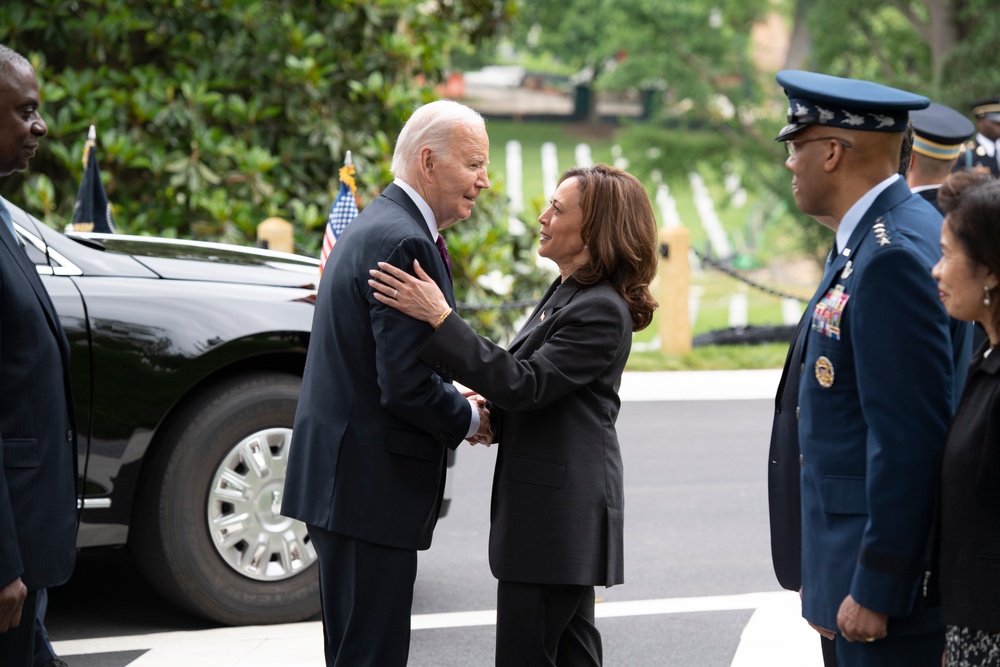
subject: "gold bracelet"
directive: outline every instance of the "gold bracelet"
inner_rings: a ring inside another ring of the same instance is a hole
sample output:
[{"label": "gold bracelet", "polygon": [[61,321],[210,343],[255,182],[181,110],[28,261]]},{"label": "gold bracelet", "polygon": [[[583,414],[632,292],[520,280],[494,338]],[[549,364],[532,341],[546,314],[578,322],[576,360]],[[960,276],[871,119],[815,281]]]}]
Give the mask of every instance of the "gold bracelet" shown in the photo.
[{"label": "gold bracelet", "polygon": [[452,312],[452,308],[448,307],[446,311],[442,314],[438,320],[433,326],[435,330],[439,328],[442,324]]}]

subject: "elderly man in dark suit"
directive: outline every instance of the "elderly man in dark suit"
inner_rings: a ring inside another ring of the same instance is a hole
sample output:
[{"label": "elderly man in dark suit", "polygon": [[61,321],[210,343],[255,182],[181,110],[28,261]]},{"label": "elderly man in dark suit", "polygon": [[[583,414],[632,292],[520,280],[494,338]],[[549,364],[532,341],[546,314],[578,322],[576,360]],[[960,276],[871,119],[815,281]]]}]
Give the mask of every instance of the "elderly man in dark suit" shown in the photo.
[{"label": "elderly man in dark suit", "polygon": [[[785,383],[799,382],[796,394],[788,397],[790,383],[779,389],[775,430],[796,429],[802,456],[772,439],[771,496],[789,468],[798,467],[801,486],[801,570],[785,548],[795,541],[773,533],[794,511],[783,517],[772,500],[772,543],[779,580],[786,588],[801,584],[804,617],[835,644],[837,665],[939,665],[944,632],[936,612],[922,607],[920,592],[927,563],[939,454],[953,405],[957,347],[968,343],[954,340],[928,268],[936,261],[940,216],[924,201],[912,194],[896,172],[908,111],[928,106],[928,99],[875,84],[804,72],[784,71],[777,75],[790,100],[789,123],[777,136],[788,148],[794,195],[801,210],[836,231],[836,246],[786,363]],[[787,444],[793,440],[785,432],[777,436]]]},{"label": "elderly man in dark suit", "polygon": [[337,241],[321,280],[301,394],[294,424],[294,438],[287,471],[282,512],[306,522],[319,559],[327,665],[406,665],[409,645],[410,613],[418,550],[428,549],[441,505],[446,472],[446,451],[468,438],[481,438],[490,432],[486,407],[463,396],[451,383],[417,358],[432,329],[376,301],[368,284],[369,272],[381,259],[408,266],[418,259],[454,304],[450,264],[440,230],[470,216],[480,191],[489,187],[487,172],[489,144],[482,116],[456,102],[438,101],[419,108],[402,129],[393,157],[394,182],[351,223]]},{"label": "elderly man in dark suit", "polygon": [[[10,212],[0,198],[0,350],[0,389],[4,398],[0,408],[0,592],[0,666],[19,667],[32,665],[37,597],[39,590],[65,583],[72,571],[75,555],[75,481],[76,443],[69,378],[69,354],[67,342],[53,307],[35,269],[16,238]],[[39,115],[40,97],[35,72],[25,58],[4,46],[0,46],[0,176],[26,169],[48,127]]]}]

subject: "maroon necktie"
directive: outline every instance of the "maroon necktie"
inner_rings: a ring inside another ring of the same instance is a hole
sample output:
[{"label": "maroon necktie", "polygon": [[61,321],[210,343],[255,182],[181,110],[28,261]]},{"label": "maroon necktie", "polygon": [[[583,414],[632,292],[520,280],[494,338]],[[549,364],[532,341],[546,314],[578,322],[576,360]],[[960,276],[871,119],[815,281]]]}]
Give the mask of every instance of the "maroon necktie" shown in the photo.
[{"label": "maroon necktie", "polygon": [[436,241],[439,252],[446,269],[450,283],[453,284],[452,272],[451,267],[450,257],[448,253],[446,243],[441,234],[439,234]]}]

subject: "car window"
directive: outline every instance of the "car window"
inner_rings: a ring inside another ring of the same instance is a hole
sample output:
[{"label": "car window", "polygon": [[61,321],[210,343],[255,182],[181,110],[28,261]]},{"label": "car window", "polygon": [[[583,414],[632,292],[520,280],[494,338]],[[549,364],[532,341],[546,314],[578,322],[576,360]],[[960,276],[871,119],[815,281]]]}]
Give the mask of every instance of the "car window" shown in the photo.
[{"label": "car window", "polygon": [[37,266],[41,266],[48,267],[49,265],[45,254],[39,250],[36,246],[26,239],[22,238],[22,244],[31,262]]}]

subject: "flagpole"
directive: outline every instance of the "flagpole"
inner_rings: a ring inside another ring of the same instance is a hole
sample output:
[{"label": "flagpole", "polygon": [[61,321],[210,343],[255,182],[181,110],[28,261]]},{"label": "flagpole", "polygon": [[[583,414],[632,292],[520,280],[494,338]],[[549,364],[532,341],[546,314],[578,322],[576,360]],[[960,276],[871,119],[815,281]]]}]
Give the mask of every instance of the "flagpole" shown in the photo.
[{"label": "flagpole", "polygon": [[352,159],[351,150],[345,151],[344,165],[339,169],[339,190],[331,207],[323,239],[320,260],[320,274],[322,275],[324,268],[337,239],[347,226],[358,214],[358,208],[355,196],[356,188],[356,182],[354,176],[355,170]]},{"label": "flagpole", "polygon": [[96,144],[96,127],[92,124],[89,129],[87,139],[84,148],[82,161],[84,168],[86,168],[90,151]]}]

